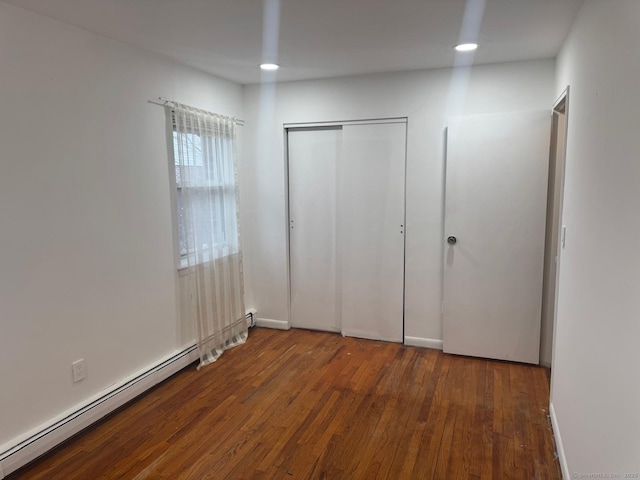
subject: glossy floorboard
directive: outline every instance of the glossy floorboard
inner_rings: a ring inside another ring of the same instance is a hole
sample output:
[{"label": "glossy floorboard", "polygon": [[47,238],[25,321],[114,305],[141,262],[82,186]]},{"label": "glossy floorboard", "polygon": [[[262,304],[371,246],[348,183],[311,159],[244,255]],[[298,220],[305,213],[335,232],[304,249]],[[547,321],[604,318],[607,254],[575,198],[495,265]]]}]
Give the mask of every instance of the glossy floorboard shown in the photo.
[{"label": "glossy floorboard", "polygon": [[193,366],[186,369],[54,451],[8,478],[15,479],[331,479],[560,479],[547,412],[549,389],[548,370],[538,367],[447,355],[439,351],[302,330],[281,331],[255,328],[246,344],[226,352],[217,362],[197,372]]}]

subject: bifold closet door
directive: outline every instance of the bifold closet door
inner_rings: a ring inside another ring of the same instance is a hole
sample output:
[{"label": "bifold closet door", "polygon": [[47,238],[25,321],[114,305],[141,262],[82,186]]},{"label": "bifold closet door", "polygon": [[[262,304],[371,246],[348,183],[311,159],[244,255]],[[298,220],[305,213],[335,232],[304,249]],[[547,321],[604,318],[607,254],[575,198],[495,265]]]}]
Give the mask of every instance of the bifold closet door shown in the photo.
[{"label": "bifold closet door", "polygon": [[405,221],[404,202],[406,136],[406,123],[343,125],[342,146],[338,171],[338,240],[339,244],[338,271],[340,286],[340,298],[343,335],[397,342],[403,342],[404,242]]},{"label": "bifold closet door", "polygon": [[337,170],[338,153],[341,143],[341,128],[310,129],[288,129],[289,207],[291,307],[291,322],[293,327],[337,332],[341,330],[336,264],[337,250],[336,241],[337,219]]}]

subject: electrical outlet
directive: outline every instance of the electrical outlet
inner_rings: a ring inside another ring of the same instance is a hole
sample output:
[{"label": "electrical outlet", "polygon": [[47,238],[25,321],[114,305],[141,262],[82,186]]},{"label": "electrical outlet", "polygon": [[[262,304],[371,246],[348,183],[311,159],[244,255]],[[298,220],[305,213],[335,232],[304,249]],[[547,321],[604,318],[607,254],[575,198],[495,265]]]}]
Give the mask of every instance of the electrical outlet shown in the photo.
[{"label": "electrical outlet", "polygon": [[73,383],[76,383],[82,380],[86,377],[86,367],[84,359],[80,359],[72,363]]}]

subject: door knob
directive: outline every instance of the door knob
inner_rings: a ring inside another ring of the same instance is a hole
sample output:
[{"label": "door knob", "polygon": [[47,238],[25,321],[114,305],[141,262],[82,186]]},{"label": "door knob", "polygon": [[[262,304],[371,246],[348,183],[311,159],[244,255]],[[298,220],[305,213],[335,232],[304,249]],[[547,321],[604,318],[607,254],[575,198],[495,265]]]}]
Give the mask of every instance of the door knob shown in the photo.
[{"label": "door knob", "polygon": [[447,242],[451,245],[455,245],[457,242],[457,238],[454,236],[450,236],[447,238]]}]

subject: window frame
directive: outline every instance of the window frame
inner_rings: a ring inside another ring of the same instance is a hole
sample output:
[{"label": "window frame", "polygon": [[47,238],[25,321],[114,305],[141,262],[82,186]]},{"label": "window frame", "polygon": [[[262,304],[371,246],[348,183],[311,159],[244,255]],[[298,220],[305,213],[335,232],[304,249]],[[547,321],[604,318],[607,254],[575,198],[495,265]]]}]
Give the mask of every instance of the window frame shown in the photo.
[{"label": "window frame", "polygon": [[[189,264],[188,258],[190,254],[188,250],[182,250],[181,246],[180,229],[183,228],[186,236],[186,226],[178,204],[179,192],[182,206],[182,192],[186,189],[205,189],[209,191],[209,195],[219,195],[222,207],[222,230],[225,238],[222,246],[216,246],[212,251],[223,252],[216,255],[213,260],[236,254],[239,250],[239,241],[229,245],[226,224],[228,205],[237,202],[235,197],[232,203],[228,200],[230,195],[235,196],[235,184],[226,184],[223,179],[214,185],[187,187],[178,182],[178,173],[180,165],[176,163],[176,145],[178,131],[175,122],[173,111],[167,116],[167,144],[169,155],[169,165],[172,209],[174,246],[175,255],[177,266],[181,276],[186,274]],[[180,133],[196,136],[200,138],[212,138],[213,142],[218,141],[215,136],[225,137],[225,133],[211,132],[205,137],[191,131],[185,131]],[[235,155],[235,141],[229,136],[225,139],[230,143],[228,151]],[[227,160],[232,164],[236,161],[232,158]],[[208,254],[204,261],[212,260]],[[196,264],[195,260],[192,265]]]}]

